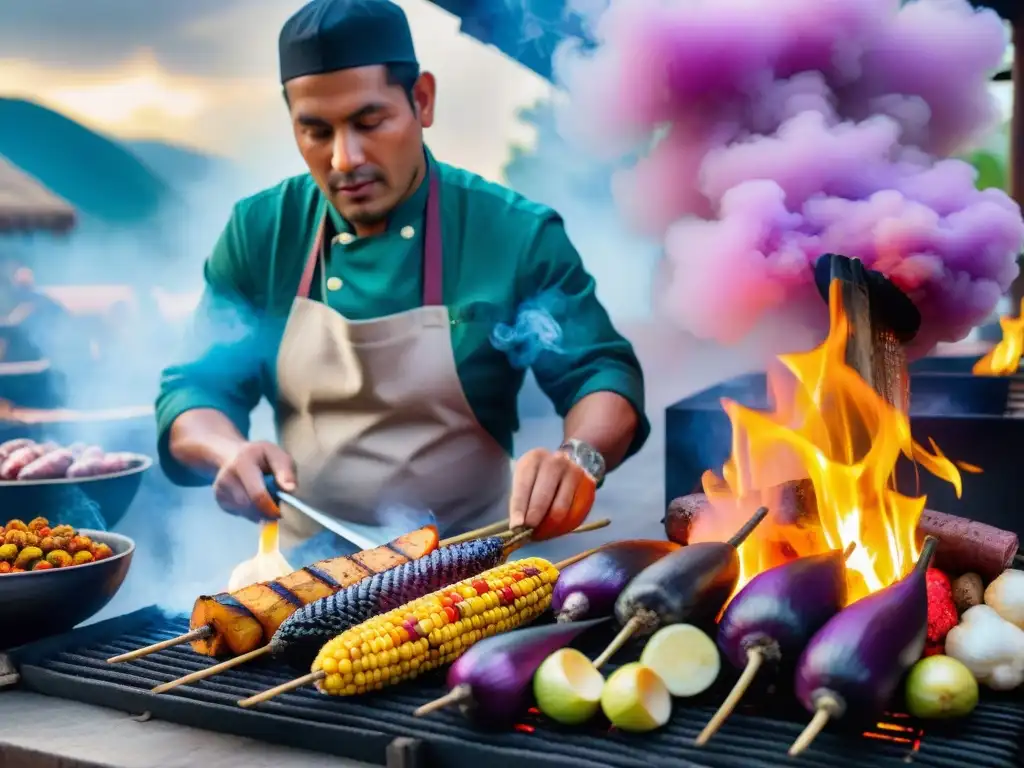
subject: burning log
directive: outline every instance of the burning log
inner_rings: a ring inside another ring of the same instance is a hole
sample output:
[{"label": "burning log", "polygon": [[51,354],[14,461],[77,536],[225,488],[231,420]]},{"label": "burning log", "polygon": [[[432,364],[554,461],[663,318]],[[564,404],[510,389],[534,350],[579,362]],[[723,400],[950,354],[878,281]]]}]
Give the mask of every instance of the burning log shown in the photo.
[{"label": "burning log", "polygon": [[[703,477],[703,489],[716,514],[702,516],[691,501],[677,502],[667,525],[674,540],[713,541],[756,506],[768,506],[774,513],[742,553],[741,585],[758,573],[798,557],[857,544],[847,564],[849,596],[854,601],[885,588],[903,576],[917,556],[923,534],[937,527],[941,539],[948,528],[945,560],[951,568],[986,572],[1012,561],[1017,536],[977,524],[950,525],[939,513],[926,512],[923,532],[917,529],[923,506],[920,500],[901,494],[892,482],[898,461],[904,456],[953,485],[960,494],[960,468],[933,445],[930,451],[911,437],[909,420],[909,376],[904,345],[919,332],[921,317],[913,302],[885,277],[865,268],[860,261],[828,253],[815,264],[815,281],[829,304],[829,333],[816,349],[779,357],[785,371],[769,370],[767,378],[772,407],[757,411],[724,397],[721,404],[733,427],[732,452],[719,474],[710,469]],[[965,535],[976,542],[965,549],[960,542]],[[954,565],[958,556],[971,562]]]},{"label": "burning log", "polygon": [[909,408],[909,375],[904,345],[913,339],[921,325],[921,314],[909,297],[879,272],[867,269],[860,260],[834,254],[825,254],[815,263],[815,283],[823,299],[829,303],[832,282],[839,281],[842,306],[849,322],[850,330],[846,348],[846,362],[891,405],[906,413]]},{"label": "burning log", "polygon": [[[771,499],[774,519],[785,525],[791,525],[801,528],[815,527],[817,514],[817,509],[812,482],[806,479],[777,486],[763,495]],[[706,509],[712,503],[706,494],[699,492],[673,499],[668,506],[666,517],[661,522],[665,525],[667,537],[672,541],[684,545],[689,543],[690,536],[702,510]]]},{"label": "burning log", "polygon": [[[1019,545],[1017,534],[941,512],[925,509],[917,526],[917,536],[920,542],[927,536],[934,536],[939,542],[933,566],[953,574],[972,572],[979,574],[986,580],[991,580],[1013,565]],[[664,522],[668,539],[681,544],[688,544],[688,534],[702,516],[716,514],[713,502],[705,494],[691,494],[673,501]],[[812,488],[811,495],[789,496],[792,504],[799,505],[786,510],[778,506],[779,514],[794,520],[816,514]],[[784,489],[778,498],[786,498]]]}]

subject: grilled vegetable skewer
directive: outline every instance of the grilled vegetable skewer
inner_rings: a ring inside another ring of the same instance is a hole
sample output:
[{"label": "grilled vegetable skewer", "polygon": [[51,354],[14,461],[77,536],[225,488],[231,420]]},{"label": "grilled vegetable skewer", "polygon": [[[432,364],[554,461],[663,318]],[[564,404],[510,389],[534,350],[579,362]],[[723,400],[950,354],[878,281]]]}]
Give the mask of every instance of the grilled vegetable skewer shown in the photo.
[{"label": "grilled vegetable skewer", "polygon": [[447,680],[449,693],[416,709],[413,716],[420,717],[445,708],[457,706],[463,714],[479,724],[498,727],[510,724],[528,708],[535,672],[552,653],[567,646],[581,634],[609,620],[610,614],[599,618],[575,622],[564,622],[521,629],[481,640],[455,662],[448,671]]},{"label": "grilled vegetable skewer", "polygon": [[629,540],[606,544],[599,548],[594,554],[563,570],[560,574],[553,593],[552,608],[558,621],[564,622],[609,615],[613,613],[616,600],[629,581],[654,562],[678,549],[679,545],[669,541],[653,540]]},{"label": "grilled vegetable skewer", "polygon": [[[375,549],[316,563],[276,581],[251,585],[236,593],[199,597],[193,610],[191,631],[174,638],[113,657],[107,661],[113,663],[129,661],[182,644],[191,643],[196,652],[209,656],[250,654],[265,645],[283,622],[297,610],[313,602],[359,582],[364,578],[426,555],[455,539],[464,540],[472,534],[493,529],[493,525],[438,543],[434,526],[427,526]],[[500,533],[510,549],[530,538],[531,531],[525,530]],[[573,533],[589,532],[607,526],[611,521],[604,519],[580,526]]]},{"label": "grilled vegetable skewer", "polygon": [[[338,592],[309,604],[294,613],[280,625],[267,644],[248,652],[153,688],[153,693],[163,693],[185,684],[200,681],[270,653],[277,654],[285,651],[287,660],[301,666],[310,664],[324,643],[348,628],[379,614],[453,583],[483,572],[498,565],[518,546],[530,537],[529,530],[442,547],[420,559],[410,561],[364,579]],[[583,532],[606,526],[610,521],[601,520],[580,527],[572,533]],[[590,550],[573,558],[573,563],[597,550]]]},{"label": "grilled vegetable skewer", "polygon": [[520,626],[536,618],[550,606],[552,590],[560,568],[578,560],[579,556],[554,565],[540,558],[529,558],[508,563],[418,599],[347,630],[330,641],[322,648],[307,675],[240,701],[240,706],[249,707],[309,684],[330,695],[354,695],[402,681],[455,660],[479,640]]},{"label": "grilled vegetable skewer", "polygon": [[182,685],[202,680],[267,654],[285,654],[292,660],[303,659],[308,665],[327,641],[349,628],[398,606],[499,565],[505,557],[505,543],[501,537],[490,537],[439,548],[426,556],[371,576],[334,594],[316,601],[295,612],[276,631],[268,644],[248,653],[155,687],[153,693],[162,693]]},{"label": "grilled vegetable skewer", "polygon": [[636,634],[649,635],[663,625],[711,619],[718,615],[734,591],[740,575],[740,563],[737,549],[768,514],[767,507],[761,507],[729,541],[689,544],[657,560],[632,579],[619,596],[615,605],[615,613],[622,630],[593,663],[599,669]]},{"label": "grilled vegetable skewer", "polygon": [[855,548],[852,542],[844,553],[838,550],[797,559],[758,574],[730,602],[719,622],[718,647],[731,665],[742,670],[741,676],[721,706],[694,742],[698,746],[705,745],[731,714],[753,681],[763,665],[792,668],[803,649],[817,631],[847,604],[847,590],[845,561]]},{"label": "grilled vegetable skewer", "polygon": [[794,756],[804,751],[831,720],[843,718],[864,718],[876,715],[890,702],[903,676],[924,652],[927,630],[927,602],[926,572],[933,558],[938,540],[927,536],[914,569],[899,581],[854,603],[833,617],[813,636],[801,655],[796,669],[795,690],[798,700],[814,717],[790,748],[789,755]]}]

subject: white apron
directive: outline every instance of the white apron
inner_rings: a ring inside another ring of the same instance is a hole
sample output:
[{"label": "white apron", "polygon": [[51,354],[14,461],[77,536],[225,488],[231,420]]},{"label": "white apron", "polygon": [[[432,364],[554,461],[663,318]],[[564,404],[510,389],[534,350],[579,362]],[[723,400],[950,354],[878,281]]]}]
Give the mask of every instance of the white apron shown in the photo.
[{"label": "white apron", "polygon": [[[325,211],[286,325],[277,360],[278,402],[277,412],[279,443],[296,461],[298,498],[329,515],[364,525],[382,521],[377,514],[390,504],[433,513],[442,531],[462,530],[496,521],[506,515],[511,479],[510,457],[477,420],[463,392],[452,349],[449,311],[442,301],[442,251],[438,178],[431,172],[423,241],[423,307],[368,321],[350,321],[327,304],[326,265],[334,232],[332,219]],[[282,505],[281,545],[288,548],[324,530],[298,511]],[[310,300],[310,287],[318,265],[323,301]]]}]

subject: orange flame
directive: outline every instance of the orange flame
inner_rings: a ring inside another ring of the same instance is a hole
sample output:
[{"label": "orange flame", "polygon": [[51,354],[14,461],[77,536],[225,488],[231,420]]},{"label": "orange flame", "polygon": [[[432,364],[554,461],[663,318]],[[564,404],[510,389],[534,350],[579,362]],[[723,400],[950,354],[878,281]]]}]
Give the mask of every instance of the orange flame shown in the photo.
[{"label": "orange flame", "polygon": [[259,554],[265,555],[275,552],[279,547],[279,533],[277,521],[268,521],[261,524],[259,538]]},{"label": "orange flame", "polygon": [[774,510],[779,499],[768,496],[787,482],[808,478],[818,505],[815,520],[792,521],[771,514],[740,548],[741,572],[738,589],[757,573],[796,557],[856,546],[847,561],[850,602],[885,587],[909,572],[919,554],[915,532],[926,499],[903,496],[895,490],[894,471],[901,453],[954,485],[959,497],[962,481],[957,467],[932,443],[930,452],[912,440],[908,415],[888,403],[846,361],[846,347],[851,328],[842,306],[839,281],[830,286],[830,331],[824,343],[812,351],[779,357],[785,371],[770,371],[767,379],[774,410],[764,412],[753,410],[725,398],[722,402],[733,428],[732,452],[719,477],[705,472],[704,489],[718,512],[715,525],[697,527],[691,540],[722,540],[732,534],[721,529],[728,517],[730,527],[761,503]]},{"label": "orange flame", "polygon": [[1002,332],[1002,339],[995,347],[975,363],[973,367],[973,374],[983,376],[1007,376],[1017,373],[1022,355],[1024,351],[1024,299],[1022,299],[1018,317],[1003,316],[999,320]]}]

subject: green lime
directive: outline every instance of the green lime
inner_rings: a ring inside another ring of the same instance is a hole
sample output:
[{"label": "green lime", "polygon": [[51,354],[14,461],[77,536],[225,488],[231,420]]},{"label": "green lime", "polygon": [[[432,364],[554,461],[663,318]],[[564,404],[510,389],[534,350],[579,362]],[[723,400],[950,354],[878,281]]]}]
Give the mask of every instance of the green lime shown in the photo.
[{"label": "green lime", "polygon": [[979,701],[978,683],[968,668],[958,660],[942,655],[934,655],[918,661],[911,670],[906,682],[906,702],[909,714],[922,719],[942,719],[963,717],[971,713]]},{"label": "green lime", "polygon": [[534,692],[539,711],[561,724],[574,725],[588,721],[599,708],[604,679],[588,657],[574,649],[569,648],[559,650],[547,658],[536,671],[533,682]]}]

